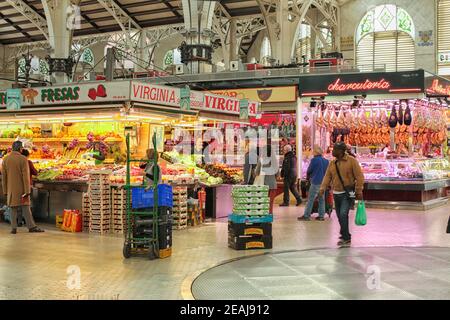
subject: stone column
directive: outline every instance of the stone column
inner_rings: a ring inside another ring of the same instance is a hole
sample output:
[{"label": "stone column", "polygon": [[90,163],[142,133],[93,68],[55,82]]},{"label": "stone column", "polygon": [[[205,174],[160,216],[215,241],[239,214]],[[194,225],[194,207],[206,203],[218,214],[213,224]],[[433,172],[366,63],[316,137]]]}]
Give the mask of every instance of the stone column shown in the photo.
[{"label": "stone column", "polygon": [[[79,27],[75,24],[67,24],[69,16],[67,13],[68,9],[71,4],[71,0],[45,0],[47,1],[42,1],[48,26],[50,47],[52,48],[51,58],[68,58],[70,53],[72,40],[73,28]],[[63,83],[69,80],[66,74],[61,72],[53,73],[56,83]],[[74,2],[75,5],[79,4],[79,0]]]},{"label": "stone column", "polygon": [[[230,24],[229,39],[230,37],[229,55],[229,59],[230,61],[234,61],[238,60],[238,50],[237,31],[237,24],[236,19],[231,19]],[[226,68],[230,67],[226,63]]]},{"label": "stone column", "polygon": [[134,71],[137,72],[142,72],[147,70],[147,66],[149,65],[149,49],[151,48],[146,48],[147,46],[147,39],[146,32],[142,30],[139,38],[137,54],[138,61],[135,62]]},{"label": "stone column", "polygon": [[104,58],[106,54],[105,49],[107,42],[98,42],[90,47],[94,56],[94,63],[97,64],[94,69],[95,74],[104,74],[104,61],[99,63],[98,62]]},{"label": "stone column", "polygon": [[185,38],[186,46],[184,50],[187,52],[192,52],[192,54],[187,54],[191,57],[185,61],[188,73],[206,73],[212,71],[212,62],[210,58],[210,53],[212,53],[211,41],[213,33],[212,32],[212,25],[216,3],[216,1],[192,0],[182,0],[185,29],[186,29]]}]

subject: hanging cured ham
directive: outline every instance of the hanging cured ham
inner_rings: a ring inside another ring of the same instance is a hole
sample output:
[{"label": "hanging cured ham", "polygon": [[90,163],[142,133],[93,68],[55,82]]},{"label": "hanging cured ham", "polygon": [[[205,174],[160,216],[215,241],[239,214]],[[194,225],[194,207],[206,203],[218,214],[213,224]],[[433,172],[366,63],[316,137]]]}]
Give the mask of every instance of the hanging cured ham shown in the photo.
[{"label": "hanging cured ham", "polygon": [[323,115],[323,123],[326,128],[329,129],[330,125],[330,112],[328,108],[327,107]]},{"label": "hanging cured ham", "polygon": [[404,118],[404,123],[406,126],[410,126],[412,123],[412,116],[411,111],[409,105],[410,104],[408,104],[405,111]]},{"label": "hanging cured ham", "polygon": [[339,114],[337,118],[337,128],[342,129],[346,128],[344,112],[342,106],[339,113]]},{"label": "hanging cured ham", "polygon": [[316,120],[316,124],[318,128],[322,128],[324,124],[323,119],[323,114],[322,109],[320,106],[318,109],[318,115]]},{"label": "hanging cured ham", "polygon": [[330,121],[330,123],[331,131],[332,129],[337,127],[337,119],[336,112],[334,108],[334,106],[331,112]]},{"label": "hanging cured ham", "polygon": [[349,129],[352,129],[354,125],[353,124],[353,115],[351,110],[348,110],[346,113],[344,123],[345,121],[345,127]]},{"label": "hanging cured ham", "polygon": [[389,124],[390,128],[395,128],[397,126],[398,122],[397,111],[396,113],[395,105],[394,107],[393,105],[392,110],[389,120]]},{"label": "hanging cured ham", "polygon": [[399,108],[398,119],[398,123],[401,125],[403,125],[404,121],[404,117],[402,104],[400,102]]}]

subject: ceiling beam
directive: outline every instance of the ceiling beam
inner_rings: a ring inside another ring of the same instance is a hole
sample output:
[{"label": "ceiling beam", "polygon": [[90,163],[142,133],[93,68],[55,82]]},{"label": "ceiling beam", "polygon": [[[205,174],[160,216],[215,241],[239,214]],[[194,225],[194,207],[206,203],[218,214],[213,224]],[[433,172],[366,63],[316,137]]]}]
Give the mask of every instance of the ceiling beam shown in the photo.
[{"label": "ceiling beam", "polygon": [[172,6],[168,0],[162,0],[162,1],[165,5],[176,17],[180,18],[183,16],[174,8],[176,7]]},{"label": "ceiling beam", "polygon": [[[0,12],[0,18],[4,20],[10,27],[12,27],[20,33],[29,40],[31,41],[33,40],[32,38],[27,32],[17,25],[13,24],[15,23],[10,20],[10,19],[6,17]],[[8,31],[4,33],[11,33],[10,31],[8,32]]]},{"label": "ceiling beam", "polygon": [[9,5],[15,9],[24,16],[33,24],[40,30],[46,39],[49,39],[49,35],[46,18],[45,19],[34,10],[26,3],[22,0],[5,0]]},{"label": "ceiling beam", "polygon": [[130,29],[131,27],[136,29],[141,30],[142,28],[135,18],[133,18],[128,11],[121,6],[116,0],[97,0],[99,4],[103,6],[105,10],[109,12],[112,17],[113,17],[124,32]]}]

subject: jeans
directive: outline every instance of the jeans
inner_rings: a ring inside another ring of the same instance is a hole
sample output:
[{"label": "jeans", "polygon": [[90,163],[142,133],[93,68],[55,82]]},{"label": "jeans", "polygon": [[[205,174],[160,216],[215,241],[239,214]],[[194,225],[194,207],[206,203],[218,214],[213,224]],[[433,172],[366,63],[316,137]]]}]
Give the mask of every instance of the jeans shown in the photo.
[{"label": "jeans", "polygon": [[[304,217],[306,218],[310,218],[312,213],[314,202],[319,193],[321,185],[317,185],[311,184],[309,191],[308,199],[304,213]],[[325,214],[325,197],[324,195],[321,197],[319,197],[319,216],[320,218],[324,218]]]},{"label": "jeans", "polygon": [[296,185],[297,179],[296,177],[293,179],[284,179],[284,192],[283,203],[285,204],[289,204],[290,202],[290,193],[288,192],[292,192],[292,193],[296,199],[297,203],[301,203],[302,201],[300,194],[299,195]]},{"label": "jeans", "polygon": [[336,213],[339,221],[340,227],[340,233],[344,241],[351,241],[351,235],[349,231],[349,212],[352,205],[353,200],[349,198],[346,194],[335,194],[334,196]]}]

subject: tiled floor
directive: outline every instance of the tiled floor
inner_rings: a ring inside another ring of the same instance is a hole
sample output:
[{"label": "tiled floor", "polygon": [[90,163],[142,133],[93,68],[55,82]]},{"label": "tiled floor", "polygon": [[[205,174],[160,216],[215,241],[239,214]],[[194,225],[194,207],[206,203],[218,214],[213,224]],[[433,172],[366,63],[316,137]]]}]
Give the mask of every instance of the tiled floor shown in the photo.
[{"label": "tiled floor", "polygon": [[[182,231],[174,231],[173,256],[167,259],[152,261],[140,257],[127,260],[122,259],[123,238],[119,237],[63,233],[50,226],[45,234],[30,234],[21,229],[17,235],[9,235],[9,225],[0,223],[0,299],[183,299],[182,286],[188,285],[196,274],[229,259],[261,254],[261,251],[235,251],[227,248],[227,225],[225,220],[203,226]],[[355,252],[364,252],[363,247],[401,247],[437,246],[450,248],[450,235],[445,234],[450,206],[425,213],[395,211],[369,210],[369,224],[365,227],[352,226],[353,246],[359,249]],[[276,210],[274,228],[274,248],[268,252],[321,248],[335,248],[338,234],[338,223],[335,217],[329,222],[297,222],[296,218],[303,209],[293,207]],[[408,254],[407,258],[415,262],[418,268],[429,274],[430,270],[441,278],[439,288],[447,289],[448,275],[442,268],[431,270],[435,266],[424,252],[413,255]],[[252,284],[262,283],[266,286],[289,280],[290,273],[281,280],[274,266],[265,264],[255,270],[250,269],[250,276],[263,270],[267,277],[263,279],[254,278]],[[389,276],[397,276],[391,290],[402,287],[402,281],[408,282],[409,268],[388,264],[382,256],[385,269],[391,271]],[[304,298],[295,287],[281,289],[274,285],[272,292],[279,297],[291,297]],[[308,298],[321,297],[325,291],[329,298],[337,298],[343,294],[333,291],[315,290],[313,281],[308,289]],[[425,280],[411,289],[411,298],[420,297],[420,291],[433,293],[433,285]],[[313,267],[322,260],[316,258],[313,265],[302,264],[295,267],[299,272],[311,274],[318,271]],[[68,272],[68,266],[80,267],[80,289],[68,289],[77,284],[75,274]],[[370,250],[383,250],[384,254],[400,255],[397,249],[374,248]],[[321,271],[333,271],[333,263],[323,263]],[[323,274],[318,274],[322,283],[332,283],[332,279]],[[347,296],[353,292],[350,286],[344,288]],[[372,256],[377,260],[381,257],[371,251]],[[239,280],[237,274],[235,279],[227,277],[227,281]],[[343,267],[342,273],[351,271]]]}]

